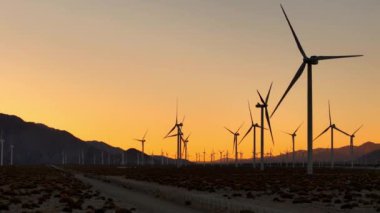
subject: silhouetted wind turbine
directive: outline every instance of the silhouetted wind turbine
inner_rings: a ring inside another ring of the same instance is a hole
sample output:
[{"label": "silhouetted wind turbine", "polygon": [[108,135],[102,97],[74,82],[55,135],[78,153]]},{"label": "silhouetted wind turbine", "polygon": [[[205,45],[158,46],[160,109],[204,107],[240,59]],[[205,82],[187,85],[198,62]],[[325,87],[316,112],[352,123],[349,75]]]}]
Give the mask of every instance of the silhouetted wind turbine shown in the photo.
[{"label": "silhouetted wind turbine", "polygon": [[293,133],[283,132],[286,134],[290,135],[292,138],[292,165],[294,169],[295,166],[295,137],[297,136],[296,134],[299,129],[300,128],[302,124],[301,123]]},{"label": "silhouetted wind turbine", "polygon": [[206,159],[205,161],[206,157],[206,153],[204,148],[203,157],[203,163],[205,167],[205,165]]},{"label": "silhouetted wind turbine", "polygon": [[[176,118],[174,126],[170,130],[164,138],[172,137],[173,136],[177,136],[177,159],[176,163],[178,168],[180,165],[181,157],[182,155],[181,153],[182,149],[181,151],[182,134],[183,136],[182,130],[183,124],[185,117],[183,118],[182,122],[179,123],[178,120],[178,102],[177,100],[176,111]],[[177,130],[177,134],[170,136],[169,136],[176,128]]]},{"label": "silhouetted wind turbine", "polygon": [[350,136],[349,134],[338,128],[335,124],[336,123],[332,123],[331,112],[330,106],[330,102],[328,102],[329,116],[329,126],[317,136],[314,140],[314,141],[324,134],[329,130],[331,130],[331,147],[330,154],[331,168],[334,168],[334,130],[336,130],[348,136]]},{"label": "silhouetted wind turbine", "polygon": [[221,167],[222,165],[223,159],[222,161],[223,157],[223,151],[219,151],[220,155],[220,160],[219,158],[220,163],[219,161],[220,165]]},{"label": "silhouetted wind turbine", "polygon": [[104,165],[104,152],[102,150],[101,155],[101,164]]},{"label": "silhouetted wind turbine", "polygon": [[248,107],[250,115],[251,122],[251,126],[250,127],[240,141],[239,144],[240,146],[240,144],[251,131],[253,131],[253,150],[252,154],[253,154],[252,160],[252,164],[255,169],[256,165],[256,128],[261,128],[261,127],[258,123],[254,123],[254,122],[251,109],[250,103],[248,100]]},{"label": "silhouetted wind turbine", "polygon": [[226,163],[228,166],[229,162],[229,153],[227,149],[226,154]]},{"label": "silhouetted wind turbine", "polygon": [[350,147],[351,163],[351,168],[355,167],[354,166],[354,149],[353,151],[354,144],[354,140],[355,134],[364,126],[362,125],[350,135]]},{"label": "silhouetted wind turbine", "polygon": [[263,170],[264,170],[264,127],[265,129],[264,122],[264,113],[270,132],[273,145],[274,143],[273,134],[271,126],[269,113],[268,110],[268,104],[269,98],[273,84],[271,82],[271,84],[266,97],[265,100],[264,100],[259,91],[257,91],[261,101],[261,103],[257,103],[256,108],[260,108],[261,110],[261,152],[261,156],[260,169]]},{"label": "silhouetted wind turbine", "polygon": [[0,139],[1,151],[1,158],[0,163],[1,163],[0,165],[3,166],[4,164],[3,160],[4,156],[3,153],[4,155],[4,143],[5,141],[3,137],[3,131],[1,131]]},{"label": "silhouetted wind turbine", "polygon": [[307,135],[308,161],[307,174],[313,174],[313,161],[312,157],[313,143],[313,124],[312,91],[312,65],[316,65],[321,60],[326,60],[343,58],[358,57],[363,55],[353,55],[331,56],[314,56],[308,57],[303,49],[299,40],[290,22],[284,9],[281,4],[282,11],[285,17],[295,40],[298,48],[300,52],[303,57],[303,61],[301,65],[290,83],[290,84],[281,98],[279,102],[275,108],[271,116],[274,114],[286,96],[293,86],[301,76],[307,64],[307,123],[307,127],[308,131]]},{"label": "silhouetted wind turbine", "polygon": [[242,124],[238,129],[236,132],[231,131],[231,130],[226,127],[224,128],[228,131],[232,134],[233,134],[234,137],[233,142],[233,150],[235,153],[235,167],[239,166],[238,165],[237,162],[238,164],[238,145],[237,140],[238,142],[238,136],[240,135],[239,132],[241,128],[244,125]]},{"label": "silhouetted wind turbine", "polygon": [[12,143],[10,146],[10,164],[12,167],[13,163],[14,150],[14,146]]},{"label": "silhouetted wind turbine", "polygon": [[189,141],[189,136],[190,138],[191,132],[184,140],[182,137],[184,148],[184,154],[185,160],[188,160],[188,147],[187,145]]},{"label": "silhouetted wind turbine", "polygon": [[141,165],[144,165],[144,145],[146,141],[145,138],[148,131],[147,129],[143,137],[141,138],[143,139],[134,139],[137,141],[141,142],[142,147],[141,152],[142,152],[141,155]]}]

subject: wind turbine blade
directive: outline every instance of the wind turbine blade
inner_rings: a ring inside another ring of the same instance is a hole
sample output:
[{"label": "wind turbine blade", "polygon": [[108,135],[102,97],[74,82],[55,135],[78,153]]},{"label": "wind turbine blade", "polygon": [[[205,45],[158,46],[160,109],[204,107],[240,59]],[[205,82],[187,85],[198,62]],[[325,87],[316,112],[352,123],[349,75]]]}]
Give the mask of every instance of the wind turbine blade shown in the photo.
[{"label": "wind turbine blade", "polygon": [[241,129],[244,124],[244,122],[243,122],[236,132],[237,133],[238,133],[240,129]]},{"label": "wind turbine blade", "polygon": [[350,135],[342,130],[335,126],[334,128],[345,135],[350,137]]},{"label": "wind turbine blade", "polygon": [[[257,127],[262,128],[260,125],[257,125]],[[268,130],[268,129],[264,127],[264,130]]]},{"label": "wind turbine blade", "polygon": [[320,60],[325,60],[334,59],[345,58],[360,57],[364,55],[343,55],[341,56],[317,56],[317,59]]},{"label": "wind turbine blade", "polygon": [[259,96],[262,103],[263,104],[265,104],[265,102],[259,91],[257,89],[257,92]]},{"label": "wind turbine blade", "polygon": [[314,141],[318,139],[318,138],[328,131],[331,127],[330,125],[329,127],[328,127],[313,140]]},{"label": "wind turbine blade", "polygon": [[144,140],[148,132],[148,130],[146,130],[145,134],[144,134],[143,138]]},{"label": "wind turbine blade", "polygon": [[268,104],[269,98],[271,91],[273,83],[274,82],[272,82],[268,91],[265,101],[266,104]]},{"label": "wind turbine blade", "polygon": [[185,119],[185,116],[184,116],[181,123],[183,124]]},{"label": "wind turbine blade", "polygon": [[294,132],[294,134],[297,133],[297,132],[302,125],[304,123],[301,123]]},{"label": "wind turbine blade", "polygon": [[173,127],[167,134],[164,138],[167,138],[175,129],[177,125],[174,125]]},{"label": "wind turbine blade", "polygon": [[330,127],[332,124],[331,111],[330,105],[330,101],[328,101],[329,117]]},{"label": "wind turbine blade", "polygon": [[178,97],[176,100],[176,125],[178,122]]},{"label": "wind turbine blade", "polygon": [[292,136],[292,134],[288,132],[284,131],[280,131],[282,132],[291,136]]},{"label": "wind turbine blade", "polygon": [[230,132],[232,134],[233,134],[235,133],[226,127],[223,127]]},{"label": "wind turbine blade", "polygon": [[253,126],[251,126],[242,138],[239,143],[239,146],[240,144],[250,132],[252,130]]},{"label": "wind turbine blade", "polygon": [[273,133],[272,130],[270,120],[270,118],[267,107],[265,107],[265,114],[268,125],[270,132],[273,145],[274,143]]},{"label": "wind turbine blade", "polygon": [[352,135],[355,135],[363,126],[362,124]]},{"label": "wind turbine blade", "polygon": [[252,126],[253,124],[254,126],[254,123],[251,109],[250,103],[248,100],[248,105],[250,116]]},{"label": "wind turbine blade", "polygon": [[142,140],[140,139],[133,139],[136,141],[142,142]]},{"label": "wind turbine blade", "polygon": [[290,90],[294,85],[300,77],[302,74],[305,68],[306,64],[307,63],[302,63],[292,80],[289,85],[285,92],[281,98],[279,102],[272,113],[271,116],[271,118],[276,111],[286,96]]},{"label": "wind turbine blade", "polygon": [[281,6],[281,7],[286,19],[291,30],[294,38],[296,42],[298,48],[304,58],[308,58],[307,57],[304,51],[296,34],[292,26],[284,9],[282,5]]},{"label": "wind turbine blade", "polygon": [[189,133],[189,134],[186,138],[185,140],[188,141],[188,140],[191,135],[191,133]]}]

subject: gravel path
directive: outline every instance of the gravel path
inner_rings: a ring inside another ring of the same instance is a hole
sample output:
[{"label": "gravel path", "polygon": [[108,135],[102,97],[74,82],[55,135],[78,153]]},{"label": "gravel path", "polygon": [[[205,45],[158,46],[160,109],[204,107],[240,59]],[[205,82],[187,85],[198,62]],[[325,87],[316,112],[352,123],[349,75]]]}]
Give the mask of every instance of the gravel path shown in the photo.
[{"label": "gravel path", "polygon": [[104,195],[113,199],[116,205],[128,209],[135,208],[137,212],[171,212],[192,213],[200,212],[199,211],[174,203],[154,197],[150,195],[125,188],[119,185],[114,184],[91,178],[86,177],[81,174],[74,175],[80,180],[85,183],[92,185],[93,189],[100,191]]}]

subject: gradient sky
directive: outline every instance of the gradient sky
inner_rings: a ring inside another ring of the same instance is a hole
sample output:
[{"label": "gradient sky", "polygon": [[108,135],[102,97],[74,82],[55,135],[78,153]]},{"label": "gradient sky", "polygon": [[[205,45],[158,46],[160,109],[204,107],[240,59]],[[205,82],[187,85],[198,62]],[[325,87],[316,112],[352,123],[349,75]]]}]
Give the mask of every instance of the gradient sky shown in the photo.
[{"label": "gradient sky", "polygon": [[[84,140],[102,140],[125,149],[141,147],[133,138],[141,137],[148,128],[146,151],[158,154],[162,148],[173,156],[176,144],[174,139],[162,140],[164,136],[174,123],[176,101],[178,97],[180,117],[186,115],[184,131],[192,134],[189,144],[190,156],[194,158],[195,152],[232,149],[232,136],[223,127],[235,129],[244,121],[243,132],[249,126],[248,99],[254,106],[258,100],[256,89],[266,93],[270,83],[274,82],[269,110],[273,109],[301,63],[301,57],[280,8],[282,2],[308,56],[309,55],[364,54],[362,58],[325,61],[314,67],[314,130],[316,135],[328,126],[328,114],[327,101],[331,100],[333,119],[340,128],[349,132],[364,124],[362,131],[357,134],[356,145],[368,141],[380,141],[379,125],[380,103],[380,52],[380,0],[265,1],[231,0],[111,1],[90,0],[54,1],[50,0],[28,1],[13,0],[0,2],[0,68],[1,72],[0,112],[17,115],[28,121],[40,122],[59,129],[67,130]],[[291,131],[302,122],[306,122],[306,79],[304,74],[290,93],[272,120],[275,133],[275,147],[267,140],[266,150],[272,149],[277,154],[291,148],[291,138],[280,131]],[[306,124],[299,131],[296,149],[306,149]],[[244,157],[251,156],[252,139],[244,141],[239,149],[245,152]],[[336,134],[336,147],[348,145],[349,138]],[[315,143],[315,147],[329,147],[329,138],[327,134]],[[258,121],[259,110],[254,109],[254,119]]]}]

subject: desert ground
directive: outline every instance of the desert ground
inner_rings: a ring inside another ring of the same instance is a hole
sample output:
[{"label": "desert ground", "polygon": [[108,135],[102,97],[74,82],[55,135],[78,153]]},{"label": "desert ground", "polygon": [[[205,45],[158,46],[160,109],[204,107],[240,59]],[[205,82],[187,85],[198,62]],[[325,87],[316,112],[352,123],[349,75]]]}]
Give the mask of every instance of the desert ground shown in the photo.
[{"label": "desert ground", "polygon": [[170,167],[128,167],[106,166],[50,166],[28,166],[6,167],[0,168],[0,212],[190,212],[306,212],[380,212],[380,171],[367,169],[356,170],[346,169],[317,169],[314,176],[307,176],[303,168],[271,168],[261,171],[248,167],[241,168],[210,166],[188,166],[180,168]]}]

